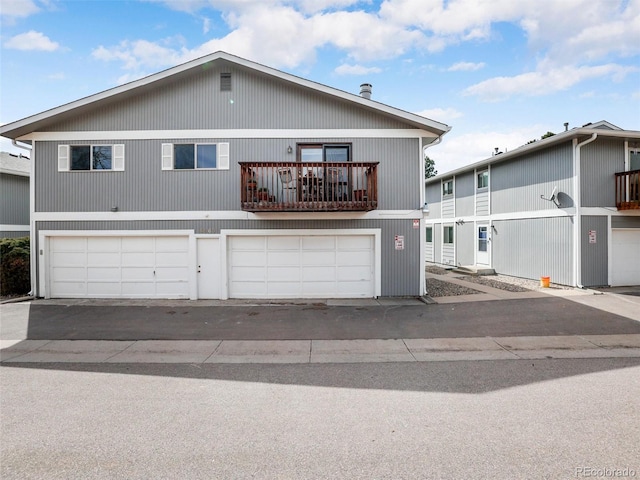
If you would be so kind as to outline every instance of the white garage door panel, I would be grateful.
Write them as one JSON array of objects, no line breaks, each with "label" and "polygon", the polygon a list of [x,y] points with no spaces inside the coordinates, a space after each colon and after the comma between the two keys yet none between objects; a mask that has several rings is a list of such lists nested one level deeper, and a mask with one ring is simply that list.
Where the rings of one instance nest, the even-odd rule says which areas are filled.
[{"label": "white garage door panel", "polygon": [[290,236],[267,235],[263,236],[230,236],[228,240],[229,278],[229,297],[234,298],[275,298],[370,297],[374,295],[374,243],[372,235],[346,235]]},{"label": "white garage door panel", "polygon": [[51,297],[70,298],[84,297],[95,298],[188,298],[189,294],[188,237],[116,237],[49,237],[49,276],[48,281]]},{"label": "white garage door panel", "polygon": [[640,285],[640,229],[618,230],[614,229],[612,232],[612,277],[611,282],[612,286],[621,286]]}]

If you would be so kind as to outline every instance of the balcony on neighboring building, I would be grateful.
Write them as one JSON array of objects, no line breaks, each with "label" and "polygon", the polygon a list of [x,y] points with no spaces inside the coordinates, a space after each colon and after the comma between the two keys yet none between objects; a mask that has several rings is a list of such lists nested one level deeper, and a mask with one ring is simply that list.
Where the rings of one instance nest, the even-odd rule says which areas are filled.
[{"label": "balcony on neighboring building", "polygon": [[241,169],[241,207],[243,211],[258,212],[328,212],[351,211],[370,211],[376,209],[378,204],[377,189],[377,167],[379,162],[239,162]]},{"label": "balcony on neighboring building", "polygon": [[640,170],[632,170],[623,172],[615,173],[616,189],[616,206],[618,210],[623,210],[640,209]]}]

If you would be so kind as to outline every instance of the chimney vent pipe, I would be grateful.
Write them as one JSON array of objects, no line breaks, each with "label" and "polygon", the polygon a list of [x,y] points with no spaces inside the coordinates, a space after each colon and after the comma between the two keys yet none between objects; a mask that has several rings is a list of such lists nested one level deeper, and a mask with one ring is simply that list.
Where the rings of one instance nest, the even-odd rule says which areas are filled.
[{"label": "chimney vent pipe", "polygon": [[363,98],[370,99],[371,99],[372,91],[372,85],[368,83],[362,83],[360,87],[360,94]]}]

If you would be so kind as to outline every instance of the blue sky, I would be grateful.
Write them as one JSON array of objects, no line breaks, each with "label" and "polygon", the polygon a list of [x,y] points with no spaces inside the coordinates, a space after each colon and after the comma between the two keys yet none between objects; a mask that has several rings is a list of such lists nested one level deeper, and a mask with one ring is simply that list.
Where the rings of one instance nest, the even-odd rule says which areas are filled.
[{"label": "blue sky", "polygon": [[[210,53],[221,50],[337,88],[358,94],[360,83],[373,83],[373,99],[453,126],[441,144],[426,151],[440,173],[489,157],[495,147],[511,150],[549,131],[560,133],[566,121],[571,128],[602,119],[629,130],[640,130],[640,0],[159,0],[1,0],[1,46],[0,123],[11,122]],[[3,151],[16,151],[5,138],[0,145]]]}]

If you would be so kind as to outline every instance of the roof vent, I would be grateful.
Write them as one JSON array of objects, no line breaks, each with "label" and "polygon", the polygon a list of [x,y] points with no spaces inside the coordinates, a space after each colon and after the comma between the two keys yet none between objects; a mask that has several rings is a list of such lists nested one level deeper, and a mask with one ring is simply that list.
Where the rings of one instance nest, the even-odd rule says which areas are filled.
[{"label": "roof vent", "polygon": [[564,124],[565,130],[566,131],[568,131],[569,122],[565,122]]},{"label": "roof vent", "polygon": [[220,76],[220,91],[231,91],[231,73],[221,73]]},{"label": "roof vent", "polygon": [[367,83],[365,83],[360,85],[360,94],[363,98],[367,99],[371,99],[372,91],[372,85]]}]

